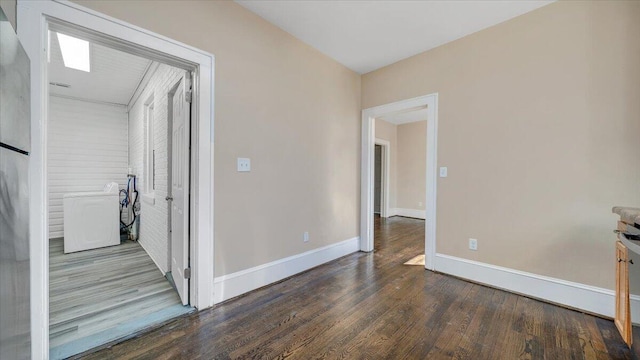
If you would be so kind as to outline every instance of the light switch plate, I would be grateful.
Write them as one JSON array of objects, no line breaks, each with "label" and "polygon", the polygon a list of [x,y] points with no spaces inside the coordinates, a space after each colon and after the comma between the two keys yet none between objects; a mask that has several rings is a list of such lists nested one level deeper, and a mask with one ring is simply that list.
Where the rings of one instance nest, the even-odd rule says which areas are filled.
[{"label": "light switch plate", "polygon": [[240,172],[250,172],[251,170],[251,163],[249,158],[237,158],[237,171]]},{"label": "light switch plate", "polygon": [[440,167],[439,170],[439,176],[442,178],[446,178],[447,176],[447,167]]}]

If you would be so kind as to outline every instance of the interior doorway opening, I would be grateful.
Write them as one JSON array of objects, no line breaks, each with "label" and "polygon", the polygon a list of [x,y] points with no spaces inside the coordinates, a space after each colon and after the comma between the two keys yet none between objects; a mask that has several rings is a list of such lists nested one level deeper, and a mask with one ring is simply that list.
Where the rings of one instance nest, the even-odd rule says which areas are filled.
[{"label": "interior doorway opening", "polygon": [[382,190],[382,186],[383,182],[382,177],[383,171],[382,166],[383,166],[382,162],[383,154],[384,150],[382,145],[375,144],[375,158],[374,193],[374,214],[381,215],[381,204],[383,197]]},{"label": "interior doorway opening", "polygon": [[[374,252],[385,246],[391,246],[385,239],[396,239],[409,233],[409,229],[424,228],[426,195],[426,124],[427,112],[425,107],[409,111],[396,113],[375,117],[374,172],[373,210],[375,222],[374,231]],[[408,244],[415,254],[412,258],[419,258],[419,261],[407,259],[409,265],[424,265],[424,243]]]},{"label": "interior doorway opening", "polygon": [[[213,153],[213,55],[85,8],[73,3],[50,1],[51,2],[18,3],[18,22],[29,26],[18,27],[18,35],[31,61],[31,108],[32,156],[28,167],[31,174],[30,242],[32,259],[31,266],[31,313],[36,315],[31,318],[32,358],[49,358],[49,330],[50,316],[49,295],[50,285],[48,193],[50,180],[48,176],[48,131],[50,116],[48,63],[49,47],[49,31],[59,25],[69,27],[67,35],[121,50],[144,58],[192,72],[193,76],[191,114],[190,142],[188,180],[188,239],[190,246],[186,251],[189,256],[188,271],[184,272],[189,278],[188,303],[200,310],[213,305]],[[154,109],[155,103],[145,101],[145,105],[153,104]],[[153,151],[150,157],[153,162]]]},{"label": "interior doorway opening", "polygon": [[49,26],[48,49],[49,110],[46,151],[49,207],[49,339],[51,360],[65,358],[194,310],[189,304],[189,203],[192,75],[192,68],[172,66],[131,52],[111,44],[106,46],[97,34],[90,34],[61,22],[53,22]]},{"label": "interior doorway opening", "polygon": [[[396,215],[425,220],[424,267],[433,270],[433,260],[435,256],[436,197],[437,135],[437,93],[425,96],[397,102],[363,110],[362,166],[361,251],[375,251],[375,232],[386,219]],[[397,126],[411,123],[418,123],[427,131],[417,135],[422,145],[403,152],[402,156],[397,155]],[[398,185],[397,172],[398,163],[414,156],[418,155],[419,166],[406,165],[402,167],[424,173],[424,177],[413,175],[408,176],[412,180]],[[395,153],[386,166],[382,166],[382,146],[379,150],[380,161],[376,162],[376,146],[383,139],[390,143],[387,153]],[[389,192],[380,191],[376,187],[376,176],[380,176],[379,187],[382,187],[382,171],[387,168]],[[402,191],[416,187],[419,191],[408,191],[408,196],[398,197],[398,187],[403,187]],[[380,192],[379,215],[376,214],[376,195]],[[415,129],[407,129],[409,134],[416,135]],[[380,165],[380,171],[376,171],[376,163]],[[386,204],[381,200],[386,199]]]},{"label": "interior doorway opening", "polygon": [[375,139],[374,170],[374,213],[384,218],[389,216],[390,177],[391,173],[390,167],[391,165],[391,143],[387,140],[377,138]]}]

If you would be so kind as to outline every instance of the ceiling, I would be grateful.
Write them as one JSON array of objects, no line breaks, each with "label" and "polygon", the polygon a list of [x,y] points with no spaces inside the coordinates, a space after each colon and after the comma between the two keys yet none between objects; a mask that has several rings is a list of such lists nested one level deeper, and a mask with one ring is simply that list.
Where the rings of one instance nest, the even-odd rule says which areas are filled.
[{"label": "ceiling", "polygon": [[235,0],[241,5],[351,69],[361,74],[369,72],[468,35],[546,5],[554,1],[395,1],[385,0],[337,1],[315,0],[302,1],[280,0]]},{"label": "ceiling", "polygon": [[151,62],[150,60],[126,53],[94,43],[90,43],[91,71],[86,72],[65,67],[56,33],[51,31],[50,47],[49,82],[71,85],[67,88],[53,85],[49,85],[50,93],[76,98],[118,104],[127,105],[135,92]]}]

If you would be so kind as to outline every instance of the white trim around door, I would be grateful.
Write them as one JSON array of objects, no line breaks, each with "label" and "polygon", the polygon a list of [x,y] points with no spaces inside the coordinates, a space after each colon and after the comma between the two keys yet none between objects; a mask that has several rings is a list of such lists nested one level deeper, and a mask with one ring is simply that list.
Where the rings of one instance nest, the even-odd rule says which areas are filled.
[{"label": "white trim around door", "polygon": [[374,160],[375,132],[375,118],[386,115],[414,110],[421,108],[427,108],[427,129],[426,200],[425,253],[426,257],[425,268],[434,271],[436,248],[436,222],[437,148],[438,108],[438,93],[428,95],[366,109],[362,111],[362,146],[361,169],[361,219],[360,250],[367,252],[374,251],[374,235],[373,228],[374,216],[373,212],[374,204]]},{"label": "white trim around door", "polygon": [[190,221],[190,236],[191,280],[190,293],[191,305],[199,309],[212,307],[214,298],[213,290],[214,278],[213,206],[214,112],[214,56],[208,53],[67,1],[56,0],[52,1],[18,1],[18,35],[31,61],[31,125],[32,137],[30,167],[31,192],[30,197],[31,309],[32,359],[49,359],[49,283],[48,235],[47,162],[46,152],[47,146],[48,83],[47,74],[47,34],[50,23],[61,22],[78,28],[133,53],[138,52],[154,59],[166,62],[173,66],[190,68],[195,72],[192,118],[191,186],[193,190],[190,197],[191,216]]}]

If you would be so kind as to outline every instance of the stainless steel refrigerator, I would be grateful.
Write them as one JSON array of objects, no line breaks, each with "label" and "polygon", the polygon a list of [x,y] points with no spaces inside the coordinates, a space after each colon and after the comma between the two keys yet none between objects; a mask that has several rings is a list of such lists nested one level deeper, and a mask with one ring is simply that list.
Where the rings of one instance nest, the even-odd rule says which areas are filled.
[{"label": "stainless steel refrigerator", "polygon": [[31,355],[30,314],[30,266],[29,243],[29,165],[30,139],[30,62],[4,12],[0,8],[0,359],[29,359]]}]

